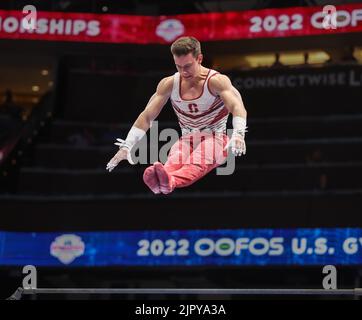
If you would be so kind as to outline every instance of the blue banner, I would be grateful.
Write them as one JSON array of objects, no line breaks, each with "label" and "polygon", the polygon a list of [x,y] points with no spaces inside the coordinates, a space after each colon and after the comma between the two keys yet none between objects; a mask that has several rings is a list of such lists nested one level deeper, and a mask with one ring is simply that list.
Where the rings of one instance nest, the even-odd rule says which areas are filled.
[{"label": "blue banner", "polygon": [[222,230],[144,231],[49,233],[34,233],[0,232],[0,265],[5,266],[15,265],[22,266],[30,264],[37,266],[172,266],[250,266],[257,265],[262,266],[281,265],[285,266],[294,265],[362,265],[362,229],[352,228],[319,228],[309,229],[299,228],[297,229],[244,229]]}]

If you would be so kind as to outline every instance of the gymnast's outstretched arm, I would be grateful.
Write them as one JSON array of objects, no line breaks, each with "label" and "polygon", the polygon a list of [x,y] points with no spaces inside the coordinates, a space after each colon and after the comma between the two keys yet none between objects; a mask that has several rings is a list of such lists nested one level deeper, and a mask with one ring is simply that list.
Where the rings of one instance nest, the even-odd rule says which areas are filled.
[{"label": "gymnast's outstretched arm", "polygon": [[115,155],[109,162],[105,168],[110,172],[117,166],[120,161],[124,160],[129,158],[130,151],[135,144],[145,135],[147,131],[150,127],[153,120],[157,118],[157,117],[168,100],[171,94],[173,85],[173,75],[162,79],[159,83],[157,87],[156,92],[153,94],[144,110],[143,110],[134,123],[127,136],[126,140],[117,139],[118,143],[114,143],[120,147],[119,151]]}]

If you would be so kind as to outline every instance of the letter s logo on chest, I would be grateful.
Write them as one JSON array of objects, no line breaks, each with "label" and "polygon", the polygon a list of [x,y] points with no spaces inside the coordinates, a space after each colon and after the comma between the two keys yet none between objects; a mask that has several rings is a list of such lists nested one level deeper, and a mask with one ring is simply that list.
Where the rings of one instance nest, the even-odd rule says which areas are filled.
[{"label": "letter s logo on chest", "polygon": [[193,103],[189,103],[191,104],[188,104],[188,106],[190,113],[195,113],[199,112],[199,110],[197,104]]}]

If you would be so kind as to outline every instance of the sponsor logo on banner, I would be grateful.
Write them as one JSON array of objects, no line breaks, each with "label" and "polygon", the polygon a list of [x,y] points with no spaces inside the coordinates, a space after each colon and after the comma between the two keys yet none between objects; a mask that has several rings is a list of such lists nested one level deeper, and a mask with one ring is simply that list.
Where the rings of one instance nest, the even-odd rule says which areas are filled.
[{"label": "sponsor logo on banner", "polygon": [[170,19],[163,21],[157,26],[156,33],[157,35],[167,41],[172,41],[176,39],[179,36],[183,34],[185,29],[183,24],[179,20],[175,19]]},{"label": "sponsor logo on banner", "polygon": [[269,73],[250,72],[249,74],[245,73],[241,76],[237,75],[231,75],[233,85],[239,90],[267,89],[284,88],[291,88],[289,89],[307,87],[314,88],[327,87],[339,87],[362,88],[362,69],[356,66],[350,69],[349,68],[341,69],[326,69],[322,70],[304,69],[299,69],[297,73],[281,73],[277,74],[274,70],[273,74]]},{"label": "sponsor logo on banner", "polygon": [[0,10],[0,39],[19,39],[57,41],[96,42],[105,43],[135,43],[142,44],[155,43],[162,44],[173,41],[178,37],[186,33],[195,37],[201,41],[212,41],[263,38],[281,38],[288,37],[362,32],[362,3],[334,6],[293,7],[289,8],[235,11],[204,13],[181,14],[174,16],[153,16],[106,14],[95,14],[87,13],[36,11],[34,6],[27,6],[28,11]]},{"label": "sponsor logo on banner", "polygon": [[50,247],[50,251],[51,255],[59,259],[59,261],[66,265],[71,263],[78,257],[83,256],[85,249],[85,245],[80,236],[72,234],[65,234],[55,238]]},{"label": "sponsor logo on banner", "polygon": [[[227,229],[205,230],[181,230],[159,231],[155,230],[139,231],[95,232],[82,232],[82,237],[87,244],[87,251],[84,242],[78,235],[41,232],[8,232],[0,231],[0,266],[28,266],[27,273],[31,272],[34,276],[29,276],[25,281],[28,287],[36,287],[36,270],[30,266],[59,266],[59,261],[54,256],[69,267],[140,266],[181,266],[185,267],[196,266],[264,266],[329,265],[362,266],[362,228],[292,228],[288,229]],[[81,256],[75,263],[70,263]],[[51,244],[50,248],[43,243]],[[26,254],[23,253],[26,245]]]}]

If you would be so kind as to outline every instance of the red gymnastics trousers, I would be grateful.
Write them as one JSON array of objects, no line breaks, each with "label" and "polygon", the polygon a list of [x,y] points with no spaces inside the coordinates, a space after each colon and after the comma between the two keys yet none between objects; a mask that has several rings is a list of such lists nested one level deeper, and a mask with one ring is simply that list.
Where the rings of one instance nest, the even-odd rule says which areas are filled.
[{"label": "red gymnastics trousers", "polygon": [[162,193],[167,194],[172,192],[176,188],[186,187],[194,183],[204,176],[212,170],[224,163],[227,157],[227,150],[224,150],[228,141],[228,136],[222,133],[193,132],[184,135],[172,146],[165,164],[157,162],[147,168],[144,172],[143,179],[146,185],[156,194]]}]

